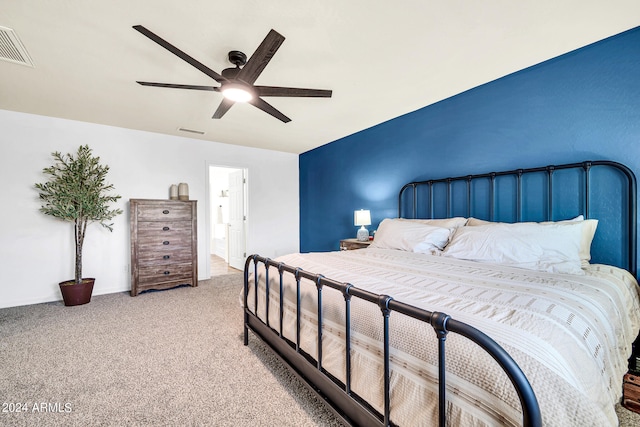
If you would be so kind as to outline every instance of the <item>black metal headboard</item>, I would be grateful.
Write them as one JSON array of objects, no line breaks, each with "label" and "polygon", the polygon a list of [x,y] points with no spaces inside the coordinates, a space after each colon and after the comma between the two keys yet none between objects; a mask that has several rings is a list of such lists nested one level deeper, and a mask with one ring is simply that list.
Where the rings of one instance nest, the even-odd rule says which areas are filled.
[{"label": "black metal headboard", "polygon": [[600,160],[532,168],[411,182],[403,186],[399,193],[398,216],[409,218],[448,218],[457,216],[472,217],[493,221],[511,222],[532,221],[552,221],[572,218],[581,214],[599,221],[592,247],[592,262],[614,265],[626,269],[636,276],[637,272],[637,200],[635,175],[627,166],[612,161]]}]

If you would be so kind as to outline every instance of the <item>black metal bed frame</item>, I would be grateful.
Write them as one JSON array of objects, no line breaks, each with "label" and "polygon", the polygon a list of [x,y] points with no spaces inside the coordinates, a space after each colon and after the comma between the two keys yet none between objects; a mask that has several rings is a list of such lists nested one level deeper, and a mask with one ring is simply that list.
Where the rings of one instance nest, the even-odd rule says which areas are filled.
[{"label": "black metal bed frame", "polygon": [[[521,403],[524,427],[541,427],[541,415],[536,397],[525,375],[507,352],[488,336],[470,325],[457,321],[444,313],[427,311],[395,300],[390,296],[378,294],[279,262],[257,255],[251,255],[246,259],[244,273],[244,344],[248,345],[249,328],[270,347],[274,352],[310,389],[327,402],[336,414],[349,424],[363,426],[390,426],[390,391],[389,316],[393,311],[430,324],[433,328],[438,340],[439,426],[446,426],[446,357],[445,344],[448,332],[457,333],[473,341],[493,357],[506,373],[515,388]],[[625,177],[628,201],[628,270],[636,275],[636,183],[634,173],[625,166],[615,162],[605,161],[592,161],[580,163],[535,168],[414,182],[405,185],[399,193],[398,212],[402,217],[403,195],[408,188],[412,188],[413,217],[417,216],[417,188],[425,185],[429,187],[429,197],[430,209],[433,217],[433,185],[446,184],[447,216],[452,216],[452,182],[466,181],[468,208],[467,216],[471,216],[472,180],[489,178],[491,185],[489,193],[492,220],[495,201],[495,177],[513,175],[517,180],[516,202],[518,219],[522,216],[522,175],[545,171],[548,177],[547,214],[549,219],[553,218],[553,174],[556,169],[582,168],[585,174],[583,214],[589,218],[589,171],[594,166],[608,166],[622,172]],[[354,297],[377,305],[381,311],[384,335],[382,346],[384,353],[384,414],[379,414],[351,392],[351,318],[350,303]],[[345,304],[345,374],[346,382],[342,383],[323,368],[322,343],[323,316],[322,293],[325,286],[342,292]],[[280,325],[269,325],[269,274],[272,269],[279,277],[279,296],[283,294],[283,278],[285,274],[291,275],[295,278],[297,286],[297,305],[296,342],[284,337],[282,331],[283,305],[281,296],[279,311]],[[318,353],[315,359],[300,348],[300,290],[302,278],[313,282],[317,290]],[[254,310],[258,313],[258,269],[261,264],[265,270],[266,296],[266,322],[262,320],[248,308],[249,294],[249,282],[252,264],[254,281]]]},{"label": "black metal bed frame", "polygon": [[[594,168],[601,167],[619,172],[623,179],[622,186],[626,194],[626,206],[617,208],[626,210],[626,217],[617,215],[625,223],[620,226],[620,236],[616,238],[624,247],[614,249],[623,251],[620,258],[626,258],[626,262],[620,263],[619,267],[627,269],[636,277],[637,273],[637,187],[635,175],[628,167],[615,161],[599,160],[506,171],[412,182],[404,185],[400,191],[398,199],[398,217],[435,218],[435,191],[438,185],[444,186],[445,200],[443,200],[446,210],[443,216],[448,218],[456,214],[453,203],[462,199],[462,208],[458,208],[458,215],[469,217],[474,216],[473,183],[488,180],[488,217],[482,219],[493,221],[499,220],[496,210],[498,191],[496,187],[499,177],[513,177],[515,181],[515,194],[510,195],[515,201],[515,221],[504,222],[519,222],[523,220],[523,183],[527,175],[542,174],[545,181],[545,193],[541,194],[539,202],[546,207],[543,220],[548,221],[555,220],[554,190],[560,185],[553,179],[557,172],[563,170],[576,170],[582,172],[582,185],[576,195],[581,205],[578,212],[573,212],[574,216],[581,213],[586,218],[590,218],[592,201],[591,188],[591,173]],[[418,196],[420,187],[427,187],[427,199],[424,204],[429,208],[418,213],[421,201]],[[408,200],[402,198],[409,189],[413,190],[409,202],[410,212],[403,216],[403,208]],[[457,183],[463,183],[462,190],[453,187]]]}]

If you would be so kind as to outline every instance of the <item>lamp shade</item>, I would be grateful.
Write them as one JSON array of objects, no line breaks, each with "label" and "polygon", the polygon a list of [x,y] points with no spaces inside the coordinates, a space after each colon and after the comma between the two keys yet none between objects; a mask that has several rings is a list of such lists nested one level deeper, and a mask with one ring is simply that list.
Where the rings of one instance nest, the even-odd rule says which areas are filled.
[{"label": "lamp shade", "polygon": [[354,211],[354,225],[359,226],[364,226],[369,225],[371,224],[371,220],[370,211],[361,209],[362,210],[358,210]]}]

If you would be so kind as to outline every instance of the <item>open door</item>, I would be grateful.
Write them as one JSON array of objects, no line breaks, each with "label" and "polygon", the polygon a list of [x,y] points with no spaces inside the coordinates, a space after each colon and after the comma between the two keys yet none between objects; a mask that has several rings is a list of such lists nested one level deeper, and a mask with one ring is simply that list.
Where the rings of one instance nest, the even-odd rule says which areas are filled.
[{"label": "open door", "polygon": [[229,174],[229,228],[228,241],[229,254],[228,261],[230,266],[239,270],[243,270],[246,256],[245,241],[245,225],[246,219],[244,205],[244,187],[245,179],[243,170],[238,170]]}]

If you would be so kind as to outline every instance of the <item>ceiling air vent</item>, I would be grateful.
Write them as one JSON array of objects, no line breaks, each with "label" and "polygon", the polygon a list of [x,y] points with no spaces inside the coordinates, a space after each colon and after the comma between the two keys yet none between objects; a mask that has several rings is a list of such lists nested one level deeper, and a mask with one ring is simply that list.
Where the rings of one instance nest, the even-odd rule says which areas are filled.
[{"label": "ceiling air vent", "polygon": [[181,127],[176,130],[184,132],[198,134],[203,135],[206,133],[203,131],[190,129],[182,127]]},{"label": "ceiling air vent", "polygon": [[34,65],[28,53],[16,34],[12,29],[0,26],[0,60],[3,60],[14,63],[34,67]]}]

